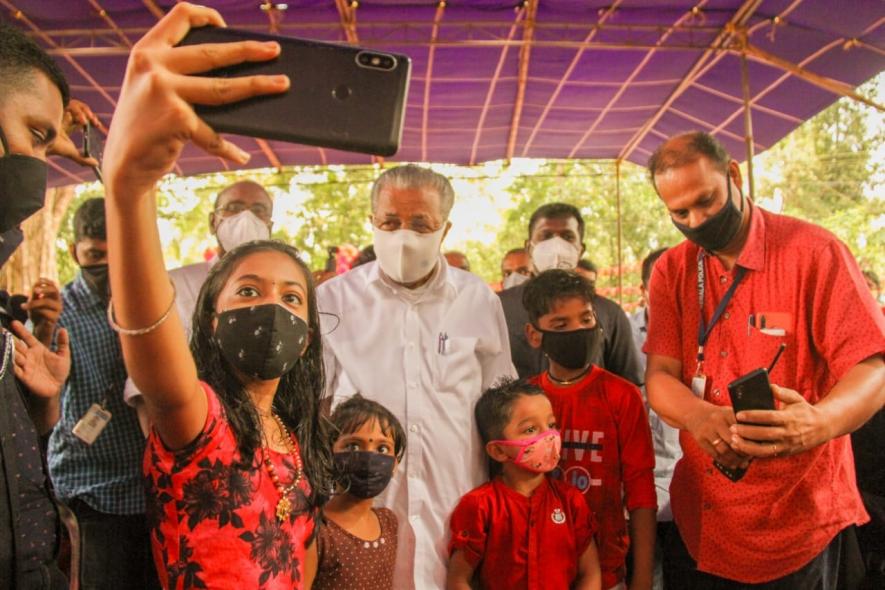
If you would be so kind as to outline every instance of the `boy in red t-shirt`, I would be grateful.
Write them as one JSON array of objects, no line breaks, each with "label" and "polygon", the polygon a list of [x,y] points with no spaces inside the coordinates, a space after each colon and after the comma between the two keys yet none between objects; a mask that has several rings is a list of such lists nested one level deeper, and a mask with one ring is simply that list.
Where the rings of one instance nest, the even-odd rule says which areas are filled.
[{"label": "boy in red t-shirt", "polygon": [[[563,270],[550,270],[537,275],[526,286],[522,301],[530,319],[526,332],[529,344],[544,351],[549,360],[549,370],[530,379],[542,388],[550,400],[563,437],[563,457],[560,468],[562,478],[583,492],[599,523],[598,537],[603,589],[625,588],[627,551],[632,544],[632,573],[629,590],[646,590],[652,587],[653,559],[656,522],[656,495],[653,476],[654,456],[648,420],[639,390],[631,383],[593,364],[601,358],[605,335],[597,322],[592,303],[594,292],[592,285],[577,273]],[[629,535],[625,513],[629,511]]]},{"label": "boy in red t-shirt", "polygon": [[490,461],[493,479],[463,496],[451,517],[450,559],[446,586],[447,590],[467,590],[477,586],[485,590],[601,590],[601,578],[597,551],[593,536],[595,526],[593,516],[580,492],[569,485],[546,476],[559,463],[561,442],[550,402],[539,388],[524,381],[505,380],[482,394],[475,408],[476,421]]}]

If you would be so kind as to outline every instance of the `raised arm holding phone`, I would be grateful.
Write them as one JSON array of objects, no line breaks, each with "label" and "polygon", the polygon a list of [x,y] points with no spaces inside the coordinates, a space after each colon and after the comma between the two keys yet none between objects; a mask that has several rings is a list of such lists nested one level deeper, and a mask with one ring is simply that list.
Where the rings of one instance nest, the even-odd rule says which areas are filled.
[{"label": "raised arm holding phone", "polygon": [[[149,441],[149,518],[154,517],[152,539],[163,586],[175,587],[180,580],[213,588],[303,588],[314,575],[304,567],[305,544],[311,539],[316,511],[328,493],[331,458],[319,431],[319,399],[323,387],[318,318],[310,274],[293,249],[275,242],[253,242],[230,252],[212,269],[197,304],[198,325],[189,351],[174,304],[174,292],[164,267],[156,221],[155,184],[170,170],[188,141],[212,154],[243,164],[249,156],[219,135],[195,114],[192,104],[216,105],[288,90],[291,81],[284,76],[212,78],[191,75],[241,62],[270,60],[279,54],[279,44],[249,41],[176,47],[192,27],[225,25],[220,15],[212,10],[180,2],[133,47],[106,146],[104,163],[112,301],[108,316],[119,331],[128,373],[142,393],[155,430]],[[184,496],[184,508],[170,498]]]}]

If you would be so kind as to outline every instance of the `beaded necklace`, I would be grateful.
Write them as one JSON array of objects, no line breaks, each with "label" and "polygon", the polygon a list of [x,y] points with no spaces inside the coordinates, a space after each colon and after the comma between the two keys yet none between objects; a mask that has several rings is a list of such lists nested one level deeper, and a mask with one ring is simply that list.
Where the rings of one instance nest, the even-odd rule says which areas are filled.
[{"label": "beaded necklace", "polygon": [[289,496],[297,487],[303,478],[303,465],[298,449],[285,425],[278,415],[271,413],[272,417],[284,435],[284,444],[289,454],[294,460],[296,467],[296,475],[293,481],[287,486],[283,486],[269,455],[270,449],[265,436],[264,443],[264,463],[274,486],[280,494],[280,498],[276,506],[276,515],[279,521],[283,522],[288,519],[292,512],[292,503]]}]

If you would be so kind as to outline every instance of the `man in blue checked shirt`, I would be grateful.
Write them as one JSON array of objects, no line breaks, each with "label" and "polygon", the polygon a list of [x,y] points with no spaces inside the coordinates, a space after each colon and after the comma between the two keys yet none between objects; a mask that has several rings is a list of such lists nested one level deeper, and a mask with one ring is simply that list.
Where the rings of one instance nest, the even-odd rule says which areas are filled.
[{"label": "man in blue checked shirt", "polygon": [[[141,473],[141,466],[145,443],[135,411],[123,403],[122,393],[126,375],[118,338],[108,323],[106,314],[109,298],[104,199],[90,199],[83,203],[74,215],[74,240],[70,252],[80,268],[78,276],[61,291],[63,307],[58,323],[70,333],[72,356],[71,375],[61,395],[61,417],[50,438],[48,454],[50,475],[58,497],[72,509],[79,521],[81,546],[80,585],[84,588],[159,588],[151,556],[148,530],[145,519],[145,501]],[[52,332],[45,324],[52,318],[36,317],[35,333]]]}]

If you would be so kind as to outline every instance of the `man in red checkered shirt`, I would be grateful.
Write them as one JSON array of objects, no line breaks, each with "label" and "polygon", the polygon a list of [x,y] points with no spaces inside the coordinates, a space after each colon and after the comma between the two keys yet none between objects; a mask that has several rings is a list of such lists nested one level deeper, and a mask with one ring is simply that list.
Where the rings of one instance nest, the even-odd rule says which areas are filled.
[{"label": "man in red checkered shirt", "polygon": [[[742,588],[751,583],[767,589],[847,587],[845,556],[853,526],[868,519],[856,487],[854,465],[848,434],[861,425],[885,403],[885,323],[848,248],[826,230],[799,220],[763,211],[742,194],[740,169],[715,139],[704,133],[688,133],[665,141],[648,162],[653,182],[674,223],[689,240],[666,252],[654,267],[651,283],[647,384],[650,404],[667,422],[679,428],[684,457],[677,465],[671,488],[672,509],[679,534],[670,536],[664,555],[665,581],[685,589]],[[733,413],[727,387],[735,379],[770,364],[784,344],[787,348],[769,376],[778,409]],[[714,460],[726,469],[747,470],[742,480],[732,482],[714,465]]]}]

